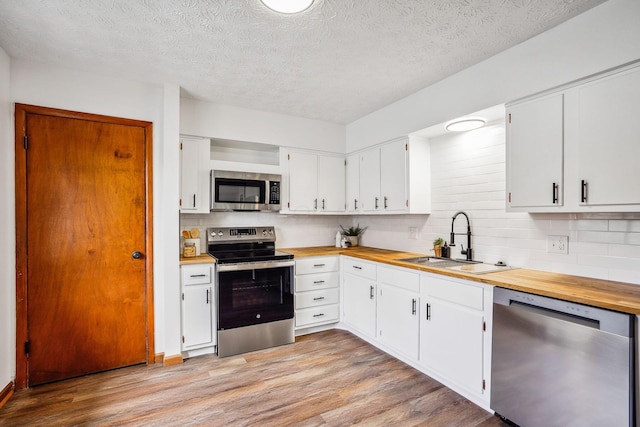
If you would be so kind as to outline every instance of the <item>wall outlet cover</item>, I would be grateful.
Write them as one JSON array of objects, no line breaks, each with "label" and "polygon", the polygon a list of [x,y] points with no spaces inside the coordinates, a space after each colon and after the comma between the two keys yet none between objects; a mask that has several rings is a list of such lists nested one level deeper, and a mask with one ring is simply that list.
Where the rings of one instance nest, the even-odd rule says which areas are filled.
[{"label": "wall outlet cover", "polygon": [[547,252],[550,253],[564,254],[568,254],[568,236],[549,235],[547,241]]}]

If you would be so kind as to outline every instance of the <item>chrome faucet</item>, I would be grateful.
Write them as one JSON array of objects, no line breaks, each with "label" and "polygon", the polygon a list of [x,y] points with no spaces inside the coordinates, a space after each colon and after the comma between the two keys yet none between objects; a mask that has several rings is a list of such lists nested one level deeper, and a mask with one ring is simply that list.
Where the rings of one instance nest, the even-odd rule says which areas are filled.
[{"label": "chrome faucet", "polygon": [[452,221],[450,237],[450,242],[449,246],[455,246],[455,235],[464,233],[454,233],[454,224],[457,217],[462,214],[466,218],[467,222],[467,233],[466,231],[467,239],[467,249],[465,250],[463,244],[462,247],[461,254],[466,255],[466,260],[471,261],[472,259],[471,236],[472,236],[469,218],[467,214],[463,211],[459,211],[453,216]]}]

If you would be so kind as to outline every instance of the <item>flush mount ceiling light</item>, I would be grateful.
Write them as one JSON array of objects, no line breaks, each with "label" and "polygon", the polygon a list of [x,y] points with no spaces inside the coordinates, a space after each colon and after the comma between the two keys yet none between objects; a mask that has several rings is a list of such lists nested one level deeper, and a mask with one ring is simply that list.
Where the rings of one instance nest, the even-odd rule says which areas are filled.
[{"label": "flush mount ceiling light", "polygon": [[486,121],[485,119],[478,117],[467,117],[465,118],[457,119],[447,123],[445,127],[449,131],[458,132],[471,130],[479,128],[485,125]]},{"label": "flush mount ceiling light", "polygon": [[305,10],[310,7],[314,0],[261,0],[264,5],[268,8],[274,11],[285,14],[293,14],[301,12]]}]

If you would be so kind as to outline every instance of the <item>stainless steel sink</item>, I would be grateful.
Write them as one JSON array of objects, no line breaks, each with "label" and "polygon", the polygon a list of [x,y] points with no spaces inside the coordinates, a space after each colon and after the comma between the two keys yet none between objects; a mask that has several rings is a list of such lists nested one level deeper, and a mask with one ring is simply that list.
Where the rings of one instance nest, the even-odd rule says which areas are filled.
[{"label": "stainless steel sink", "polygon": [[514,267],[491,265],[493,264],[487,264],[477,261],[458,260],[439,258],[427,256],[418,257],[399,259],[396,260],[423,266],[427,266],[437,268],[441,268],[464,273],[479,274],[491,273],[513,269]]}]

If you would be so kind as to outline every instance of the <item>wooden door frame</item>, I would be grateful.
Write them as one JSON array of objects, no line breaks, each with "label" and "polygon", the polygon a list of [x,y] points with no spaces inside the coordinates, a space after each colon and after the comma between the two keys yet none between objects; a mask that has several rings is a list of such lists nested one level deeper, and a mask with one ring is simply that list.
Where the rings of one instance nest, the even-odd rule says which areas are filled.
[{"label": "wooden door frame", "polygon": [[141,127],[145,131],[145,190],[146,194],[145,215],[145,298],[147,350],[147,364],[155,363],[154,334],[153,261],[153,211],[152,162],[153,158],[152,141],[152,123],[143,121],[57,109],[16,103],[15,108],[15,187],[16,221],[16,372],[15,385],[17,390],[28,387],[27,360],[24,347],[28,337],[27,310],[27,184],[26,176],[27,158],[24,147],[26,132],[26,118],[28,114],[38,114],[63,118],[85,120],[112,124]]}]

